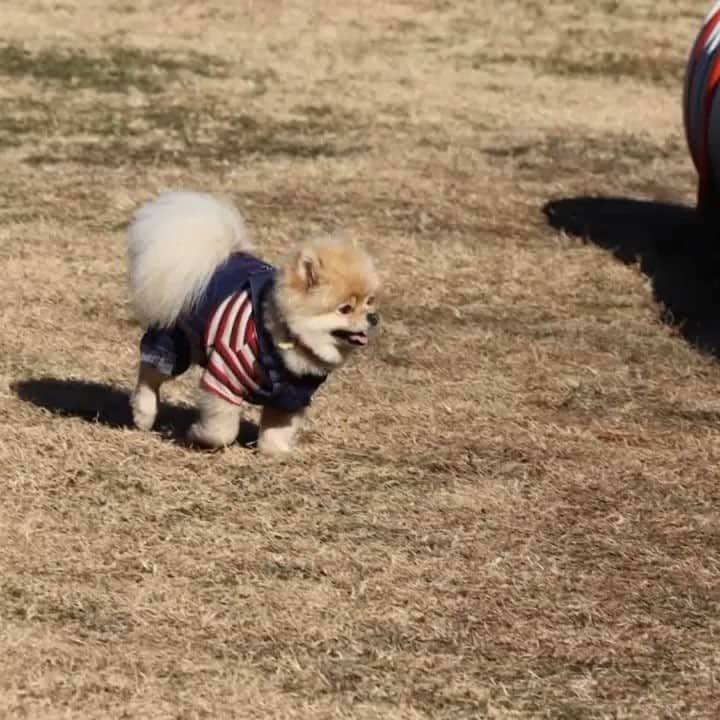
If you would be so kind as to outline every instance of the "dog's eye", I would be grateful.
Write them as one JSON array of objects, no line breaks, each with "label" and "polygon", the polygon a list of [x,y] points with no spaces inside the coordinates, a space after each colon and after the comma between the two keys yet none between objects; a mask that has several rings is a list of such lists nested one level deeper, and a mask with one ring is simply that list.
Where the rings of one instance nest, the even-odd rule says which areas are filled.
[{"label": "dog's eye", "polygon": [[338,308],[338,312],[342,314],[347,314],[351,313],[353,309],[351,305],[349,304],[343,304]]},{"label": "dog's eye", "polygon": [[369,296],[366,301],[368,305],[372,305],[375,304],[375,297],[373,296]]}]

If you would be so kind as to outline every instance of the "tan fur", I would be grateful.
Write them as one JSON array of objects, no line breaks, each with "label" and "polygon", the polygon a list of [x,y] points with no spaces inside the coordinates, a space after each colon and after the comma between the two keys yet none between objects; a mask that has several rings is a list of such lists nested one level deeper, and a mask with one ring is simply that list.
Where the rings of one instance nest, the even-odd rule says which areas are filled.
[{"label": "tan fur", "polygon": [[[311,243],[305,246],[283,267],[274,298],[275,308],[270,309],[269,316],[279,313],[295,338],[299,340],[299,345],[284,356],[287,365],[298,372],[324,373],[344,363],[353,350],[352,346],[334,340],[328,333],[328,328],[362,332],[367,332],[369,328],[367,313],[376,311],[377,302],[375,297],[379,283],[372,261],[363,250],[348,240],[330,239]],[[352,312],[346,315],[338,314],[338,308],[345,304],[352,305]]]}]

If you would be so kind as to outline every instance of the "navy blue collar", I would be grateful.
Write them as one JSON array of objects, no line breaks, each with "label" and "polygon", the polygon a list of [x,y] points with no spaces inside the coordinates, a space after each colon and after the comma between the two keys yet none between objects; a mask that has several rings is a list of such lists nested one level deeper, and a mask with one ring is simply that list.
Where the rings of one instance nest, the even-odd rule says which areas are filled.
[{"label": "navy blue collar", "polygon": [[256,320],[256,332],[261,366],[270,382],[269,388],[263,388],[256,393],[262,404],[267,404],[285,411],[294,412],[309,405],[311,396],[326,379],[327,375],[320,376],[311,374],[297,375],[287,368],[270,334],[266,328],[263,317],[264,303],[276,280],[277,270],[271,266],[263,263],[258,270],[252,272],[249,277],[249,286],[252,304]]}]

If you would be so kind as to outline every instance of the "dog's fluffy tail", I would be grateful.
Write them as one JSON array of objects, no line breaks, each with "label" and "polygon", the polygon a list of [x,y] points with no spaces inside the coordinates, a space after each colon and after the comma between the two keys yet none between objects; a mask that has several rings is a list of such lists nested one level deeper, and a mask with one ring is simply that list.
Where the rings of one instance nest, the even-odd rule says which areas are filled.
[{"label": "dog's fluffy tail", "polygon": [[251,246],[242,216],[230,202],[208,194],[188,192],[173,192],[165,194],[143,206],[135,213],[128,234],[128,270],[131,301],[137,318],[146,327],[168,327],[174,324],[180,315],[192,309],[204,292],[215,270],[234,252],[251,250]]}]

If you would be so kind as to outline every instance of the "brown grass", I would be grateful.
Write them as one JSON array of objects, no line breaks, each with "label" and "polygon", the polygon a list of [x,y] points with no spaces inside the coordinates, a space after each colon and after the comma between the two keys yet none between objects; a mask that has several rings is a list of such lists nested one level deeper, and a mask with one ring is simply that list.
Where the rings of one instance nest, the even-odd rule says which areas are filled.
[{"label": "brown grass", "polygon": [[[690,213],[695,182],[682,136],[678,80],[703,9],[686,0],[620,2],[286,2],[46,1],[4,4],[0,66],[0,262],[0,718],[417,718],[678,719],[718,717],[720,644],[720,450],[718,256]],[[271,260],[308,233],[347,226],[375,252],[386,286],[381,340],[321,392],[298,454],[285,464],[270,464],[242,445],[217,455],[194,452],[176,441],[191,421],[192,378],[170,388],[156,434],[129,428],[126,392],[132,381],[139,330],[129,319],[124,282],[124,225],[133,206],[165,188],[211,189],[236,198]]]}]

